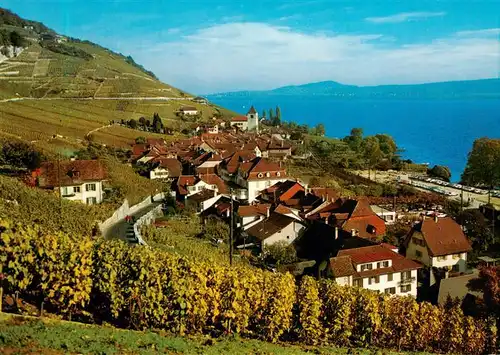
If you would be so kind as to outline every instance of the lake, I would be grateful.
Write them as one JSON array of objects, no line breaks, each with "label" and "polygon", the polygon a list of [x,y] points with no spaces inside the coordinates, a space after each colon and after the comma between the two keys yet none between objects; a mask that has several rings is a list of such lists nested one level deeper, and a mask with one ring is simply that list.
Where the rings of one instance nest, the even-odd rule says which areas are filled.
[{"label": "lake", "polygon": [[240,113],[245,114],[253,104],[261,116],[263,109],[280,106],[282,119],[312,126],[318,123],[324,123],[328,137],[345,137],[353,127],[362,127],[366,136],[384,132],[393,136],[399,147],[405,150],[403,156],[416,162],[443,165],[450,167],[453,181],[458,181],[467,161],[467,156],[475,139],[481,137],[500,138],[500,101],[494,100],[441,101],[437,100],[420,101],[416,100],[378,100],[334,99],[326,97],[260,96],[253,97],[228,97],[208,96],[209,101]]}]

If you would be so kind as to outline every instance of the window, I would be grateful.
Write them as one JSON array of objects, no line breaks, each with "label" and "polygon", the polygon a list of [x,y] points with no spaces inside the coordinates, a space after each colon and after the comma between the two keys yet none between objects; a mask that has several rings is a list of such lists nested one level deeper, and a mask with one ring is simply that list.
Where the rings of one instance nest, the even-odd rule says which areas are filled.
[{"label": "window", "polygon": [[387,281],[393,281],[393,273],[391,273],[387,275]]},{"label": "window", "polygon": [[375,276],[368,278],[368,283],[369,285],[374,284],[378,284],[379,282],[379,276]]},{"label": "window", "polygon": [[86,184],[86,191],[96,191],[96,184],[92,183],[94,184]]},{"label": "window", "polygon": [[416,257],[417,258],[421,258],[422,256],[422,252],[418,250],[417,249],[415,253]]},{"label": "window", "polygon": [[404,271],[406,272],[401,272],[401,280],[406,280],[411,278],[411,271]]},{"label": "window", "polygon": [[62,187],[61,190],[62,196],[67,196],[68,194],[68,188],[66,187]]},{"label": "window", "polygon": [[425,245],[424,241],[415,237],[413,237],[412,240],[413,243],[420,246],[425,246]]},{"label": "window", "polygon": [[361,267],[361,271],[370,270],[372,270],[372,264],[370,263],[368,264],[362,264]]},{"label": "window", "polygon": [[411,291],[411,284],[407,285],[405,285],[401,286],[401,293],[406,293]]},{"label": "window", "polygon": [[86,199],[86,203],[90,205],[98,203],[97,202],[97,201],[95,197],[89,197]]},{"label": "window", "polygon": [[276,175],[278,177],[280,177],[280,172],[277,172]]},{"label": "window", "polygon": [[359,287],[363,287],[363,279],[359,278],[361,279],[354,279],[353,282],[353,286]]},{"label": "window", "polygon": [[258,178],[262,178],[263,176],[263,174],[262,173],[258,173],[257,177],[258,175]]},{"label": "window", "polygon": [[81,188],[80,186],[77,186],[73,187],[73,192],[75,193],[79,193],[81,192]]},{"label": "window", "polygon": [[392,288],[386,288],[384,291],[385,294],[395,294],[396,292],[396,288],[394,287],[390,287]]},{"label": "window", "polygon": [[385,268],[389,267],[389,261],[385,261],[381,262],[377,262],[377,268]]},{"label": "window", "polygon": [[445,261],[447,258],[447,256],[438,256],[437,259],[437,261]]},{"label": "window", "polygon": [[453,257],[452,255],[453,259],[460,259],[460,253],[456,254],[453,254]]},{"label": "window", "polygon": [[266,174],[266,177],[270,177],[271,175],[268,171]]}]

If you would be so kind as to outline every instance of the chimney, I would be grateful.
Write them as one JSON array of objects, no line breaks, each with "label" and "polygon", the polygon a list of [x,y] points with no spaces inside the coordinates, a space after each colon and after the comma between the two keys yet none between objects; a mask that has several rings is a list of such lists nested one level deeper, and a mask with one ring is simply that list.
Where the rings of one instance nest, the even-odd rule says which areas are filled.
[{"label": "chimney", "polygon": [[356,230],[355,229],[351,229],[351,236],[356,236]]},{"label": "chimney", "polygon": [[270,214],[270,207],[268,207],[270,206],[266,207],[266,217],[269,218]]},{"label": "chimney", "polygon": [[436,222],[437,224],[438,220],[438,216],[436,212],[434,215],[434,222]]},{"label": "chimney", "polygon": [[337,240],[338,238],[338,228],[336,225],[334,235],[334,239]]}]

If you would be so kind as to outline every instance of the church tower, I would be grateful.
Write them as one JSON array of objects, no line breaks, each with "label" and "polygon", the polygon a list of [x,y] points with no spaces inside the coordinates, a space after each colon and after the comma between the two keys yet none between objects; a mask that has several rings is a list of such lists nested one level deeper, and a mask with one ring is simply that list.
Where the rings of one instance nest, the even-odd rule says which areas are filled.
[{"label": "church tower", "polygon": [[254,131],[254,130],[258,132],[258,127],[259,121],[258,114],[253,105],[252,105],[250,109],[247,114],[248,126],[248,131]]}]

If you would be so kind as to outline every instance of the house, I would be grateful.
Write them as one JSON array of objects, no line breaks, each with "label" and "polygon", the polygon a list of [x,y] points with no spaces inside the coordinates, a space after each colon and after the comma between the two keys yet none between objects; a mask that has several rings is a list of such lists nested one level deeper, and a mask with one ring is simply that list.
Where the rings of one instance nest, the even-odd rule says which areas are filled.
[{"label": "house", "polygon": [[246,233],[255,240],[256,244],[260,245],[262,250],[269,245],[279,242],[284,242],[291,245],[302,233],[306,227],[301,223],[295,219],[287,216],[276,213],[273,213],[268,217],[246,230]]},{"label": "house", "polygon": [[211,134],[218,134],[219,132],[219,128],[218,124],[213,124],[215,125],[206,125],[204,128],[206,133]]},{"label": "house", "polygon": [[291,145],[290,145],[283,140],[278,141],[274,140],[271,140],[267,148],[267,153],[269,158],[285,159],[288,157],[292,155],[292,149]]},{"label": "house", "polygon": [[42,163],[37,178],[36,185],[41,188],[51,189],[56,191],[63,198],[74,201],[80,201],[87,204],[97,204],[102,202],[104,194],[103,187],[103,181],[107,178],[107,173],[103,164],[97,160],[72,160],[70,161],[62,161],[58,162],[52,161]]},{"label": "house", "polygon": [[391,295],[410,295],[416,298],[417,294],[417,271],[422,265],[399,254],[381,245],[375,245],[344,250],[340,250],[336,257],[330,259],[328,267],[328,275],[334,279],[338,284],[342,285],[362,287],[368,289]]},{"label": "house", "polygon": [[215,174],[204,174],[198,176],[190,175],[186,175],[180,176],[175,187],[178,199],[182,199],[188,197],[198,192],[205,190],[210,190],[218,192],[220,194],[228,194],[228,189],[224,181],[220,177]]},{"label": "house", "polygon": [[322,204],[305,214],[305,217],[311,220],[320,220],[330,225],[334,225],[352,234],[366,239],[377,240],[384,236],[386,231],[385,221],[373,212],[366,199],[355,200],[338,198],[334,201],[325,200]]},{"label": "house", "polygon": [[423,217],[423,220],[415,224],[409,234],[405,241],[406,253],[407,257],[418,261],[429,267],[450,271],[457,273],[464,273],[467,269],[467,253],[472,250],[471,246],[462,230],[461,226],[450,217],[440,218],[436,216],[433,218]]},{"label": "house", "polygon": [[202,97],[200,97],[198,96],[193,99],[194,102],[206,105],[207,103],[208,105],[208,100],[206,98]]},{"label": "house", "polygon": [[235,178],[236,184],[247,189],[247,198],[248,204],[252,202],[260,195],[261,191],[271,186],[277,182],[286,180],[286,170],[280,166],[282,164],[274,163],[262,158],[255,158],[248,162],[239,164]]},{"label": "house", "polygon": [[262,194],[261,198],[266,201],[271,201],[274,203],[278,203],[287,201],[291,199],[299,199],[305,195],[305,191],[306,187],[302,184],[295,180],[286,180],[284,181],[280,181],[266,189]]},{"label": "house", "polygon": [[214,205],[223,195],[217,193],[216,191],[206,189],[191,195],[185,199],[185,206],[193,208],[197,213],[201,213],[205,211]]},{"label": "house", "polygon": [[179,111],[181,114],[189,116],[196,115],[198,114],[198,109],[197,111],[196,107],[190,106],[182,106],[179,110]]},{"label": "house", "polygon": [[269,217],[271,205],[269,204],[258,204],[254,205],[246,206],[241,206],[238,208],[237,215],[238,216],[237,227],[246,230],[263,220]]},{"label": "house", "polygon": [[254,131],[258,132],[259,127],[259,123],[258,114],[253,105],[251,107],[246,116],[237,116],[232,118],[230,124],[235,127],[242,131]]},{"label": "house", "polygon": [[375,214],[384,220],[387,225],[390,225],[395,223],[396,219],[396,212],[394,211],[390,211],[379,206],[375,205],[370,205],[370,207]]},{"label": "house", "polygon": [[149,163],[153,163],[153,167],[150,171],[150,179],[172,179],[180,177],[182,174],[182,165],[177,159],[171,158],[155,158]]}]

